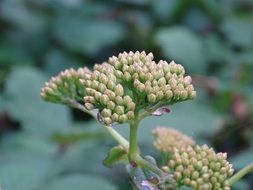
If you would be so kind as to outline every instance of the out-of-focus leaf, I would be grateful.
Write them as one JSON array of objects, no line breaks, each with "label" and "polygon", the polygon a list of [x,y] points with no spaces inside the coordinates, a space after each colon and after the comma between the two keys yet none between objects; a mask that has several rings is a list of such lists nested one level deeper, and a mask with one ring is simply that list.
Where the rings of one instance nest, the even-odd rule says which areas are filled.
[{"label": "out-of-focus leaf", "polygon": [[104,166],[102,162],[104,158],[107,153],[108,149],[105,145],[104,147],[97,139],[97,142],[92,141],[86,142],[88,141],[81,141],[69,146],[65,153],[64,153],[59,161],[60,165],[63,167],[63,171],[68,172],[80,172],[99,173],[108,169],[104,167]]},{"label": "out-of-focus leaf", "polygon": [[7,190],[12,190],[16,189],[21,190],[32,190],[36,189],[44,184],[46,181],[51,175],[50,173],[52,165],[48,162],[44,162],[38,161],[33,162],[29,161],[30,162],[13,162],[2,164],[0,166],[0,185],[2,189]]},{"label": "out-of-focus leaf", "polygon": [[21,133],[10,133],[12,134],[5,135],[2,140],[1,147],[2,152],[2,156],[0,160],[4,162],[8,161],[27,161],[33,159],[44,159],[53,158],[57,152],[57,148],[58,149],[57,145],[50,142],[43,138],[25,134]]},{"label": "out-of-focus leaf", "polygon": [[233,157],[232,156],[231,163],[232,163],[234,168],[237,169],[241,169],[247,165],[253,162],[253,148],[251,148],[249,149],[244,151]]},{"label": "out-of-focus leaf", "polygon": [[188,10],[185,16],[184,17],[184,23],[191,29],[198,32],[205,31],[203,30],[208,29],[208,26],[209,28],[211,24],[208,16],[205,12],[197,8],[193,8],[193,9]]},{"label": "out-of-focus leaf", "polygon": [[116,190],[117,188],[111,183],[102,178],[97,176],[88,175],[74,174],[70,175],[67,175],[60,178],[56,179],[50,184],[38,190],[83,190],[85,189],[90,190]]},{"label": "out-of-focus leaf", "polygon": [[248,184],[246,180],[241,180],[237,182],[233,185],[233,189],[240,190],[251,190],[251,188],[249,184]]},{"label": "out-of-focus leaf", "polygon": [[4,95],[4,100],[6,103],[6,108],[11,117],[21,122],[26,132],[36,135],[43,136],[50,136],[57,131],[61,131],[68,130],[71,124],[71,119],[70,114],[67,108],[62,106],[50,104],[43,102],[40,98],[40,89],[48,79],[38,70],[34,68],[30,67],[22,67],[24,68],[15,67],[8,78],[6,85],[6,89]]},{"label": "out-of-focus leaf", "polygon": [[176,0],[169,0],[171,1],[165,0],[157,0],[155,1],[150,1],[152,10],[159,19],[163,21],[167,21],[173,13],[173,12],[175,8],[178,3],[178,1]]},{"label": "out-of-focus leaf", "polygon": [[72,68],[77,68],[81,66],[81,63],[77,60],[73,58],[75,57],[70,56],[65,52],[60,51],[55,49],[53,49],[46,54],[44,60],[44,68],[48,75],[52,76],[57,74],[65,69]]},{"label": "out-of-focus leaf", "polygon": [[124,30],[120,24],[112,21],[100,20],[89,20],[78,17],[61,16],[56,20],[54,29],[55,37],[64,45],[73,50],[90,55],[96,54],[102,48],[112,45],[118,42],[123,38],[125,33]]},{"label": "out-of-focus leaf", "polygon": [[17,27],[27,32],[38,32],[43,31],[44,28],[46,24],[46,20],[45,19],[39,12],[35,12],[28,9],[25,5],[26,4],[17,1],[11,0],[5,0],[1,3],[0,10],[0,17]]},{"label": "out-of-focus leaf", "polygon": [[241,19],[234,17],[228,17],[221,23],[220,27],[222,31],[226,36],[226,37],[232,45],[238,46],[241,47],[252,47],[253,35],[253,25],[252,20],[248,19]]},{"label": "out-of-focus leaf", "polygon": [[117,147],[113,147],[109,152],[103,163],[104,163],[104,165],[108,167],[112,167],[112,165],[123,160],[127,159],[126,155],[126,151],[121,147],[119,146],[115,146]]},{"label": "out-of-focus leaf", "polygon": [[201,73],[205,72],[206,66],[206,61],[203,53],[203,49],[202,44],[199,38],[193,33],[186,28],[177,26],[177,27],[166,28],[162,28],[158,30],[155,36],[155,42],[160,46],[165,57],[170,60],[175,60],[175,62],[184,65],[187,69],[189,71],[197,73]]},{"label": "out-of-focus leaf", "polygon": [[212,63],[213,62],[223,63],[228,60],[229,52],[229,51],[224,45],[220,39],[219,39],[217,35],[210,35],[206,37],[205,37],[203,41],[205,47],[203,51],[204,51],[205,55],[206,56],[208,61]]}]

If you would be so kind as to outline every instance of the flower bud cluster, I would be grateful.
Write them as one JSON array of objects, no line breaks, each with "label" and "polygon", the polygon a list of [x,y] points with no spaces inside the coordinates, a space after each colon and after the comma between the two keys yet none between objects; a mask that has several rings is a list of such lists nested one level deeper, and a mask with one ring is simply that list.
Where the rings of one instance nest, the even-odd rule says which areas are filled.
[{"label": "flower bud cluster", "polygon": [[126,94],[124,88],[122,84],[118,83],[113,71],[115,69],[107,63],[102,63],[104,64],[94,66],[94,70],[91,74],[86,76],[85,80],[81,81],[86,88],[86,95],[84,98],[85,107],[88,109],[98,108],[102,117],[103,122],[108,125],[114,122],[123,123],[133,119],[134,117],[135,104],[132,99],[129,95],[124,95]]},{"label": "flower bud cluster", "polygon": [[192,146],[196,143],[195,142],[192,138],[187,136],[183,134],[177,130],[172,128],[164,127],[156,127],[152,132],[156,139],[155,140],[154,144],[155,148],[163,153],[172,153],[175,148],[179,149],[189,147],[187,146]]},{"label": "flower bud cluster", "polygon": [[227,179],[233,174],[233,169],[231,164],[227,161],[227,157],[226,153],[220,153],[216,154],[213,149],[208,147],[206,144],[202,146],[196,146],[192,147],[190,146],[186,148],[176,149],[175,150],[171,159],[168,164],[169,169],[173,171],[173,177],[178,183],[192,188],[198,190],[230,190],[227,184],[228,183]]},{"label": "flower bud cluster", "polygon": [[153,60],[153,53],[146,54],[144,51],[140,53],[139,51],[134,53],[130,51],[129,53],[124,52],[119,54],[118,57],[113,56],[109,58],[108,63],[114,67],[115,71],[114,70],[115,76],[125,83],[131,88],[133,87],[138,94],[146,99],[149,104],[155,104],[159,102],[164,102],[167,104],[169,104],[189,99],[193,99],[196,95],[196,92],[193,87],[191,77],[189,76],[184,77],[185,72],[183,66],[174,62],[168,63],[162,60],[157,63]]},{"label": "flower bud cluster", "polygon": [[57,103],[62,103],[66,104],[71,100],[82,100],[82,99],[84,95],[84,86],[80,83],[79,79],[82,78],[91,73],[91,72],[88,68],[84,67],[85,68],[79,68],[78,70],[74,70],[73,68],[60,72],[57,76],[53,77],[47,82],[46,82],[44,87],[42,89],[40,94],[42,98],[46,101]]},{"label": "flower bud cluster", "polygon": [[138,107],[138,111],[141,109],[145,109],[158,103],[162,103],[159,106],[170,104],[180,101],[194,98],[196,94],[191,83],[191,78],[188,76],[184,77],[185,72],[182,66],[173,62],[169,64],[165,61],[153,62],[153,53],[137,52],[121,53],[116,57],[114,56],[108,59],[108,63],[98,64],[94,66],[94,70],[91,71],[86,68],[82,68],[78,70],[71,69],[63,71],[57,76],[50,79],[42,90],[41,95],[43,99],[51,102],[68,104],[70,100],[75,100],[79,101],[84,100],[84,106],[89,110],[94,109],[98,109],[100,118],[104,123],[108,125],[114,122],[123,123],[133,119],[136,112],[136,107]]}]

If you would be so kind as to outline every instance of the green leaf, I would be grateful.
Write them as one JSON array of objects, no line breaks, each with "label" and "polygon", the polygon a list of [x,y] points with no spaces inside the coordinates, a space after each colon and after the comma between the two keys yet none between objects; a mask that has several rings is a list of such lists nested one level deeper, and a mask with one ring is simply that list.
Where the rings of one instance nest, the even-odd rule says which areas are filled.
[{"label": "green leaf", "polygon": [[54,133],[60,131],[68,130],[71,124],[71,118],[70,113],[67,107],[46,103],[42,101],[39,95],[40,93],[40,89],[48,79],[38,70],[32,67],[15,67],[9,76],[7,80],[6,87],[3,98],[5,102],[5,107],[7,111],[11,116],[14,119],[21,122],[22,126],[26,132],[35,135],[41,136],[45,136],[49,137]]},{"label": "green leaf", "polygon": [[51,176],[51,169],[53,165],[50,162],[38,160],[33,160],[33,162],[29,161],[30,162],[13,162],[5,163],[0,165],[0,185],[2,189],[7,190],[12,190],[16,189],[21,190],[32,190],[36,189],[46,182],[45,181]]},{"label": "green leaf", "polygon": [[41,190],[85,190],[83,189],[92,190],[115,190],[117,189],[114,185],[102,178],[97,176],[88,175],[84,175],[78,174],[80,175],[75,174],[77,175],[70,175],[64,176],[60,178],[55,180],[50,184],[47,186],[40,189]]},{"label": "green leaf", "polygon": [[66,52],[60,51],[55,49],[51,49],[45,56],[44,61],[44,69],[50,77],[57,74],[65,69],[71,68],[75,68],[76,69],[81,66],[81,63],[76,59]]},{"label": "green leaf", "polygon": [[1,143],[1,149],[3,154],[2,157],[1,161],[25,161],[33,159],[43,159],[54,158],[55,154],[58,150],[58,145],[54,144],[43,138],[22,133],[11,133],[4,136]]},{"label": "green leaf", "polygon": [[189,30],[187,28],[176,26],[177,27],[163,28],[159,29],[155,35],[155,42],[161,47],[163,55],[168,59],[171,60],[175,60],[175,62],[181,64],[185,66],[187,70],[196,73],[202,73],[205,71],[206,67],[206,58],[204,57],[202,44],[198,36],[197,36]]},{"label": "green leaf", "polygon": [[108,167],[112,167],[112,165],[118,162],[123,161],[127,159],[126,155],[126,151],[120,146],[115,146],[117,147],[113,147],[109,152],[103,163],[104,163],[104,165]]},{"label": "green leaf", "polygon": [[27,32],[38,32],[43,30],[46,24],[46,21],[42,14],[38,14],[41,12],[36,12],[29,9],[28,8],[25,4],[17,1],[4,1],[1,3],[0,10],[0,16],[7,22]]},{"label": "green leaf", "polygon": [[100,20],[93,20],[89,19],[89,20],[79,17],[73,17],[62,15],[55,21],[55,31],[54,29],[55,36],[62,44],[71,49],[76,51],[90,55],[96,54],[100,50],[105,47],[112,45],[120,41],[124,36],[124,30],[120,24],[112,21]]},{"label": "green leaf", "polygon": [[252,158],[253,152],[253,148],[249,148],[251,149],[246,150],[235,156],[230,159],[230,162],[234,165],[232,166],[236,169],[241,169],[247,165],[253,162],[253,156]]},{"label": "green leaf", "polygon": [[247,47],[252,47],[253,35],[253,24],[251,20],[252,19],[245,18],[247,19],[232,17],[227,17],[221,24],[220,26],[221,30],[226,36],[226,37],[232,45],[238,46],[240,47],[244,47],[249,48]]},{"label": "green leaf", "polygon": [[63,168],[63,172],[88,172],[99,173],[107,170],[107,169],[102,163],[102,161],[107,152],[108,148],[102,144],[99,140],[95,140],[97,141],[81,141],[71,145],[60,158],[59,163]]}]

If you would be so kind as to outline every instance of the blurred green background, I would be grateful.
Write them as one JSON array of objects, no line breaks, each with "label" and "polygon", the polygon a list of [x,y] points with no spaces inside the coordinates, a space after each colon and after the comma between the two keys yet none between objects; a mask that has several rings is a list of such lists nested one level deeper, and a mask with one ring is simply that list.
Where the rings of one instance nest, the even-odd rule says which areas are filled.
[{"label": "blurred green background", "polygon": [[[158,125],[170,125],[195,138],[199,144],[207,143],[219,151],[228,152],[229,159],[237,170],[253,160],[253,60],[253,0],[114,0],[110,1],[99,0],[0,0],[0,187],[4,190],[102,190],[127,190],[131,189],[128,177],[123,166],[114,166],[111,170],[101,164],[111,146],[116,143],[109,138],[104,130],[90,118],[77,111],[63,106],[48,104],[40,100],[39,92],[45,81],[65,68],[88,66],[106,61],[108,57],[123,51],[143,50],[154,53],[156,60],[162,59],[173,60],[185,66],[188,75],[192,75],[199,95],[196,100],[179,104],[171,107],[173,113],[157,118],[150,118],[143,121],[139,133],[139,143],[145,155],[149,154],[157,157],[158,153],[153,148],[151,130]],[[251,174],[235,186],[233,190],[253,190],[253,175]],[[118,130],[127,137],[129,129],[125,126],[118,126]]]}]

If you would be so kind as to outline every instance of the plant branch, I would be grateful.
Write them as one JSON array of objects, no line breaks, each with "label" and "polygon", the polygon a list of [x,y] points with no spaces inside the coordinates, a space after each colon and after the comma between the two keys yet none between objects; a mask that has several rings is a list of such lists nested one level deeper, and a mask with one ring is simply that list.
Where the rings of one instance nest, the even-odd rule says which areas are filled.
[{"label": "plant branch", "polygon": [[162,178],[166,176],[166,175],[163,171],[153,164],[144,159],[139,155],[138,154],[135,158],[135,161],[137,164],[138,165],[150,171],[151,171],[156,174],[160,177]]},{"label": "plant branch", "polygon": [[248,173],[253,172],[253,161],[252,163],[248,165],[239,171],[228,180],[228,185],[231,186],[237,182],[243,177],[248,174]]},{"label": "plant branch", "polygon": [[[151,171],[156,174],[160,177],[162,178],[167,175],[160,169],[146,160],[141,157],[138,152],[137,139],[137,133],[138,127],[140,120],[137,116],[134,121],[130,124],[130,143],[112,127],[103,125],[101,126],[109,133],[129,154],[130,161],[133,161],[140,166]],[[88,110],[82,105],[76,101],[75,100],[71,100],[70,102],[69,100],[69,105],[74,108],[78,109],[90,115],[96,119],[98,122],[98,120],[95,114],[94,114]]]},{"label": "plant branch", "polygon": [[136,116],[134,120],[130,123],[130,134],[129,139],[130,143],[129,150],[129,155],[128,153],[129,160],[130,162],[134,160],[135,160],[136,155],[138,154],[137,137],[138,126],[139,124],[138,116]]},{"label": "plant branch", "polygon": [[[129,142],[115,130],[112,126],[108,126],[102,125],[103,128],[106,129],[113,138],[126,150],[128,151],[129,147]],[[70,106],[74,108],[79,109],[79,110],[92,116],[95,120],[99,122],[97,117],[96,114],[95,114],[88,110],[82,105],[76,101],[74,100],[70,100],[69,103]]]}]

